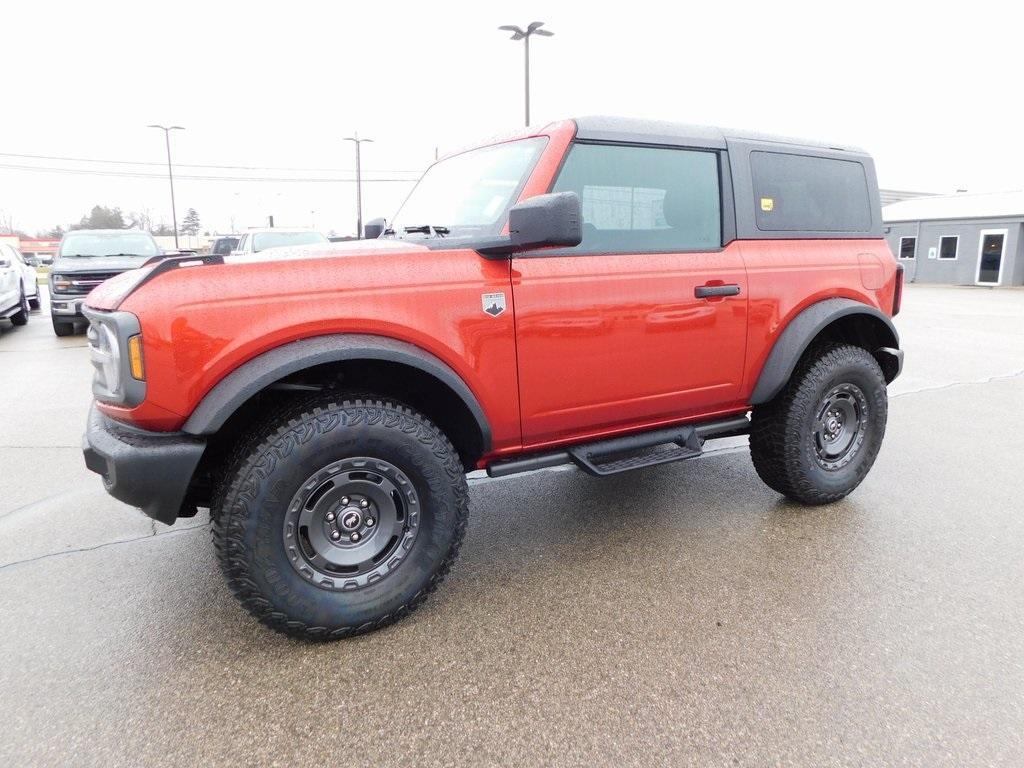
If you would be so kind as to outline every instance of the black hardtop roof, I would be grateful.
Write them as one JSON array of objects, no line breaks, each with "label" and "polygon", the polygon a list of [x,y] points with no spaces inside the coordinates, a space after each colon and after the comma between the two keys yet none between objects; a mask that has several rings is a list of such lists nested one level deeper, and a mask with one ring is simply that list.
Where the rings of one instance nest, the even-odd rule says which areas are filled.
[{"label": "black hardtop roof", "polygon": [[864,150],[853,146],[765,134],[748,131],[656,120],[608,116],[586,116],[573,119],[577,126],[577,138],[587,140],[718,148],[726,149],[728,139],[769,144],[782,144],[801,147],[865,154]]}]

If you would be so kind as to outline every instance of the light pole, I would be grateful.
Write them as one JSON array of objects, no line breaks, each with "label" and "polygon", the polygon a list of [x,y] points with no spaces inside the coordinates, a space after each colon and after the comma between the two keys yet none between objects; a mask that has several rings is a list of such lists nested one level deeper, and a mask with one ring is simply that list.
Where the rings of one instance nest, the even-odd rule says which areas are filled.
[{"label": "light pole", "polygon": [[373,139],[359,139],[357,131],[353,137],[345,137],[344,140],[354,142],[356,150],[356,192],[357,214],[357,225],[356,238],[361,239],[363,234],[362,223],[361,182],[361,143],[372,143]]},{"label": "light pole", "polygon": [[534,21],[530,23],[525,31],[517,26],[511,25],[499,26],[499,30],[512,32],[511,41],[524,40],[525,64],[525,125],[530,126],[530,79],[529,46],[531,35],[548,36],[553,36],[554,33],[541,28],[545,22]]},{"label": "light pole", "polygon": [[174,232],[175,246],[175,250],[179,249],[174,193],[172,165],[169,138],[169,132],[172,130],[185,130],[180,126],[172,126],[168,127],[153,124],[146,127],[159,129],[164,131],[166,147],[172,209],[172,219]]}]

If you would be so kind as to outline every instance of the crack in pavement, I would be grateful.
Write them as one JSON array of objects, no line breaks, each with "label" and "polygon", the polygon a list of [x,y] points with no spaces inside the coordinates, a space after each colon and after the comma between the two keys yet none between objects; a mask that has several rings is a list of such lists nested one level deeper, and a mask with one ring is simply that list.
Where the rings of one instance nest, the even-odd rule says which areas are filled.
[{"label": "crack in pavement", "polygon": [[0,564],[0,571],[17,566],[36,562],[60,556],[93,551],[114,546],[133,543],[185,532],[208,528],[207,522],[197,525],[189,526],[160,533],[120,540],[104,542],[93,546],[71,549],[48,553],[27,559]]},{"label": "crack in pavement", "polygon": [[895,394],[889,396],[889,399],[894,399],[910,395],[944,390],[954,388],[960,386],[981,385],[1020,378],[1024,378],[1024,369],[1005,374],[1001,374],[982,379],[963,381],[957,381],[944,384],[924,387]]}]

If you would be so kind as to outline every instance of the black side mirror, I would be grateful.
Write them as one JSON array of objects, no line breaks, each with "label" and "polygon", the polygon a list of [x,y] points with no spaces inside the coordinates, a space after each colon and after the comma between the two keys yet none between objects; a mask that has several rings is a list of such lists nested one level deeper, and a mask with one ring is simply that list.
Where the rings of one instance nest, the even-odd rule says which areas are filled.
[{"label": "black side mirror", "polygon": [[574,247],[582,242],[582,209],[578,195],[574,192],[562,192],[536,196],[514,206],[509,210],[509,235],[476,248],[479,252],[487,256],[503,257],[514,252],[547,247]]},{"label": "black side mirror", "polygon": [[382,235],[386,228],[386,220],[382,218],[378,218],[367,222],[364,226],[363,235],[363,239],[377,239]]}]

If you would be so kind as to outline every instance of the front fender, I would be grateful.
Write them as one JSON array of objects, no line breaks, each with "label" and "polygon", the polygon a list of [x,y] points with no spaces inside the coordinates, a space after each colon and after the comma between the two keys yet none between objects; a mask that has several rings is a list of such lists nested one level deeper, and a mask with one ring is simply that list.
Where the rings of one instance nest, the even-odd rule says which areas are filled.
[{"label": "front fender", "polygon": [[363,334],[333,334],[304,339],[284,344],[253,358],[226,376],[207,393],[183,426],[182,432],[192,435],[213,435],[241,405],[271,384],[291,374],[317,365],[353,359],[378,360],[405,364],[423,371],[444,383],[460,398],[474,418],[480,431],[484,453],[491,448],[491,430],[483,408],[466,383],[447,364],[428,352],[411,344],[386,337]]}]

